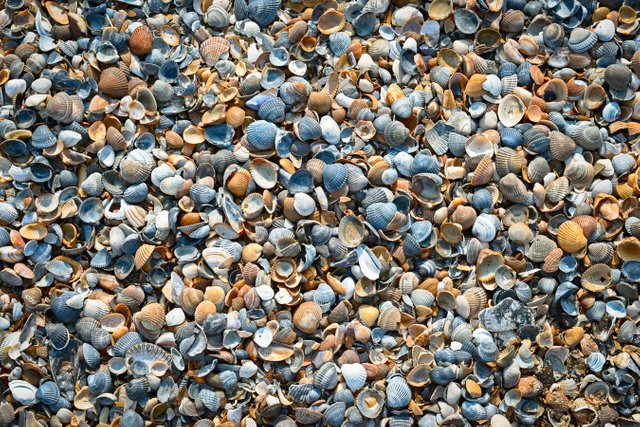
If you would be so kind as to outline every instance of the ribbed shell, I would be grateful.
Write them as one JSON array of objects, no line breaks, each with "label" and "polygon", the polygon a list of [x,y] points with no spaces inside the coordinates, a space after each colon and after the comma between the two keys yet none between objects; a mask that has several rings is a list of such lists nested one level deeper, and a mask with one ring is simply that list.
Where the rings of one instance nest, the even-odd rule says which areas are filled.
[{"label": "ribbed shell", "polygon": [[571,33],[569,37],[568,45],[571,50],[578,53],[585,52],[590,49],[594,46],[598,39],[597,35],[593,32],[590,31],[583,28],[574,28]]},{"label": "ribbed shell", "polygon": [[105,94],[114,98],[122,98],[128,94],[128,82],[126,74],[120,69],[116,67],[112,67],[106,69],[101,72],[98,87]]},{"label": "ribbed shell", "polygon": [[549,184],[546,188],[547,197],[550,202],[556,203],[565,198],[570,192],[570,185],[569,181],[567,177],[563,176],[558,178]]},{"label": "ribbed shell", "polygon": [[308,301],[299,305],[293,316],[293,322],[296,327],[303,332],[309,334],[313,334],[319,326],[319,323],[322,318],[322,309],[316,302]]},{"label": "ribbed shell", "polygon": [[545,236],[540,235],[535,237],[531,244],[526,252],[526,255],[531,261],[540,263],[544,261],[547,256],[553,249],[557,248],[557,243]]},{"label": "ribbed shell", "polygon": [[572,221],[566,221],[559,226],[557,237],[558,245],[565,251],[569,253],[578,253],[587,246],[587,240],[583,233],[582,228],[576,223]]},{"label": "ribbed shell", "polygon": [[549,148],[554,159],[558,160],[563,161],[567,159],[574,154],[576,146],[575,142],[568,136],[561,132],[557,131],[553,131],[549,133]]},{"label": "ribbed shell", "polygon": [[499,182],[499,187],[501,192],[506,199],[514,203],[521,203],[527,200],[528,196],[527,189],[524,183],[513,173],[509,173],[502,178]]},{"label": "ribbed shell", "polygon": [[325,390],[330,390],[336,387],[339,379],[335,364],[328,362],[321,366],[314,374],[314,384],[318,387]]},{"label": "ribbed shell", "polygon": [[133,53],[139,56],[145,55],[151,52],[152,48],[153,38],[153,34],[151,30],[148,26],[144,25],[139,25],[131,34],[129,41],[129,47]]},{"label": "ribbed shell", "polygon": [[406,407],[410,403],[412,396],[411,389],[404,378],[400,376],[394,376],[388,381],[386,389],[387,406],[392,409],[398,409]]},{"label": "ribbed shell", "polygon": [[67,118],[73,114],[73,99],[65,92],[58,92],[51,98],[47,104],[46,111],[47,115],[54,120],[59,122],[63,122],[67,120]]},{"label": "ribbed shell", "polygon": [[200,45],[200,53],[205,62],[209,67],[213,67],[223,54],[227,52],[230,48],[230,43],[225,39],[221,37],[211,37],[203,41]]}]

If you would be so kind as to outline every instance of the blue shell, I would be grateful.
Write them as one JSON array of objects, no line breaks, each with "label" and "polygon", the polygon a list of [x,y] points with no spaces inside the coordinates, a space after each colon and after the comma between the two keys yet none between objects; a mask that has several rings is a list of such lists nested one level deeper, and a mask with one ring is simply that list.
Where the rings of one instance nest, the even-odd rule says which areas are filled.
[{"label": "blue shell", "polygon": [[516,148],[524,143],[524,137],[522,133],[518,130],[514,128],[503,127],[499,132],[500,134],[502,144],[507,147],[512,148]]},{"label": "blue shell", "polygon": [[246,131],[247,138],[250,144],[259,150],[268,150],[274,147],[275,140],[278,127],[274,124],[264,120],[258,120],[248,125]]},{"label": "blue shell", "polygon": [[123,199],[128,203],[135,204],[141,203],[146,200],[148,193],[148,189],[147,185],[143,182],[135,185],[129,186],[125,191],[123,195]]},{"label": "blue shell", "polygon": [[429,154],[424,153],[420,153],[415,156],[411,166],[411,170],[413,174],[426,173],[438,173],[440,168],[439,164],[435,157]]},{"label": "blue shell", "polygon": [[348,48],[352,42],[351,37],[347,33],[343,32],[339,32],[329,35],[329,46],[333,53],[338,57],[339,57],[346,53]]},{"label": "blue shell", "polygon": [[476,191],[473,195],[472,202],[473,207],[481,211],[488,211],[492,210],[494,202],[493,197],[489,191],[483,188]]},{"label": "blue shell", "polygon": [[519,66],[517,70],[518,80],[518,86],[530,86],[533,82],[530,71],[531,63],[525,62]]},{"label": "blue shell", "polygon": [[502,78],[516,74],[518,66],[516,64],[509,62],[505,62],[500,65],[500,66],[498,70],[498,77],[502,79]]},{"label": "blue shell", "polygon": [[51,381],[46,382],[42,383],[36,392],[36,399],[41,403],[47,405],[52,405],[56,403],[60,398],[60,391],[58,386],[55,382]]},{"label": "blue shell", "polygon": [[380,230],[384,230],[392,220],[394,216],[397,211],[396,205],[392,203],[375,203],[367,207],[366,212],[366,218],[373,228]]},{"label": "blue shell", "polygon": [[120,420],[120,425],[128,427],[144,427],[145,423],[142,417],[136,412],[130,409],[126,409],[123,414]]},{"label": "blue shell", "polygon": [[400,376],[394,376],[388,381],[386,390],[387,404],[388,408],[397,409],[404,408],[410,403],[412,395],[411,389],[404,378]]},{"label": "blue shell", "polygon": [[640,282],[640,261],[632,260],[633,261],[628,261],[623,264],[621,269],[622,273],[625,278],[633,283],[637,283]]},{"label": "blue shell", "polygon": [[314,183],[313,176],[309,170],[303,169],[299,169],[291,175],[288,182],[287,187],[290,193],[294,194],[297,193],[308,193],[312,191],[314,187]]},{"label": "blue shell", "polygon": [[433,224],[429,221],[416,221],[411,226],[411,234],[414,239],[421,245],[427,241],[433,230]]},{"label": "blue shell", "polygon": [[234,128],[230,125],[226,123],[216,125],[205,128],[205,137],[206,141],[217,147],[221,148],[225,148],[231,145],[235,132]]},{"label": "blue shell", "polygon": [[103,393],[110,391],[112,387],[112,382],[111,377],[109,373],[104,371],[100,371],[87,377],[87,384],[92,395],[97,396]]},{"label": "blue shell", "polygon": [[318,121],[310,117],[304,116],[298,123],[298,137],[303,141],[310,141],[319,139],[321,137],[322,131],[321,127]]},{"label": "blue shell", "polygon": [[325,166],[323,170],[323,178],[324,188],[330,193],[337,191],[345,185],[347,181],[347,177],[348,173],[347,169],[344,164],[331,164]]},{"label": "blue shell", "polygon": [[280,98],[276,97],[272,97],[261,104],[258,110],[258,114],[261,119],[274,123],[279,123],[285,120],[285,104]]},{"label": "blue shell", "polygon": [[57,320],[63,323],[69,323],[75,321],[79,317],[81,310],[77,309],[71,307],[66,304],[67,300],[74,297],[78,295],[76,292],[69,291],[62,294],[58,296],[53,296],[51,303],[51,308],[56,319]]},{"label": "blue shell", "polygon": [[205,185],[201,184],[193,184],[190,190],[190,197],[197,203],[202,204],[206,204],[211,202],[215,198],[217,194],[215,190]]},{"label": "blue shell", "polygon": [[87,343],[82,343],[82,356],[85,364],[91,369],[95,369],[100,366],[101,358],[100,353],[94,347]]},{"label": "blue shell", "polygon": [[35,148],[42,149],[54,146],[57,140],[56,137],[46,125],[40,125],[33,131],[31,139],[31,143]]},{"label": "blue shell", "polygon": [[113,347],[113,356],[124,357],[126,353],[133,345],[138,344],[143,342],[143,341],[139,333],[135,332],[128,332],[121,337],[120,337]]},{"label": "blue shell", "polygon": [[280,0],[250,0],[248,6],[248,13],[252,20],[254,21],[262,27],[270,26],[275,21],[280,4]]}]

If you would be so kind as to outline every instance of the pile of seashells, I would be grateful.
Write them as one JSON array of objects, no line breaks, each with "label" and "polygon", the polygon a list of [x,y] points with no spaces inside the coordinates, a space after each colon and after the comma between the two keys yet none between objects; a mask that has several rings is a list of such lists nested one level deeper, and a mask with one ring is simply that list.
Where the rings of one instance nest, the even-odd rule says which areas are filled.
[{"label": "pile of seashells", "polygon": [[108,0],[0,0],[0,426],[337,426],[640,426],[640,169],[638,163],[640,124],[639,2],[615,0],[435,0],[431,2],[378,0]]}]

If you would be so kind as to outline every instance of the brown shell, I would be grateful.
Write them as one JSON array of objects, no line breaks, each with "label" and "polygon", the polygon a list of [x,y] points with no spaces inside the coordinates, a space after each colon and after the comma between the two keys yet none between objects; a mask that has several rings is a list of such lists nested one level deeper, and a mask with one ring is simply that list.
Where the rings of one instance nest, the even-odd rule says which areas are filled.
[{"label": "brown shell", "polygon": [[301,20],[294,23],[289,29],[289,41],[292,43],[298,43],[307,32],[308,30],[308,26],[306,22]]},{"label": "brown shell", "polygon": [[147,332],[153,332],[157,333],[165,324],[165,309],[163,304],[158,303],[150,303],[143,306],[139,313],[135,315],[136,324],[140,330],[141,329]]},{"label": "brown shell", "polygon": [[100,75],[100,80],[98,84],[100,90],[107,95],[114,98],[122,98],[128,94],[128,83],[126,74],[120,69],[116,67],[111,67],[104,70]]},{"label": "brown shell", "polygon": [[464,231],[472,227],[477,217],[477,213],[475,209],[470,206],[463,205],[459,205],[456,209],[451,216],[451,221],[460,225]]},{"label": "brown shell", "polygon": [[65,92],[59,92],[49,100],[47,104],[46,111],[47,115],[55,120],[62,121],[69,117],[73,112],[73,99]]},{"label": "brown shell", "polygon": [[393,331],[397,330],[400,324],[401,318],[401,314],[398,308],[394,306],[385,309],[380,312],[378,319],[378,326],[387,331]]},{"label": "brown shell", "polygon": [[553,131],[549,133],[550,144],[549,145],[550,151],[554,159],[558,160],[563,161],[567,159],[574,154],[576,146],[575,142],[568,136],[561,132],[557,131]]},{"label": "brown shell", "polygon": [[245,195],[249,184],[251,180],[251,173],[247,169],[241,168],[231,174],[226,183],[228,189],[236,196],[240,197]]},{"label": "brown shell", "polygon": [[333,98],[329,92],[323,90],[318,92],[311,92],[308,101],[308,108],[311,110],[316,112],[321,115],[325,114],[330,111],[333,100]]},{"label": "brown shell", "polygon": [[320,325],[320,321],[322,318],[322,308],[315,302],[311,301],[307,301],[298,306],[293,316],[293,323],[299,330],[307,334],[314,334]]},{"label": "brown shell", "polygon": [[584,336],[585,334],[584,327],[577,326],[566,330],[563,335],[564,341],[566,345],[570,347],[574,347],[578,345]]},{"label": "brown shell", "polygon": [[480,161],[474,170],[470,181],[471,185],[476,186],[484,185],[492,181],[495,172],[495,168],[493,162],[491,158],[491,154],[486,154]]},{"label": "brown shell", "polygon": [[559,268],[560,261],[564,254],[563,250],[559,248],[555,248],[549,252],[549,254],[545,257],[542,269],[544,272],[551,273],[556,272]]},{"label": "brown shell", "polygon": [[129,46],[131,51],[135,54],[139,56],[146,55],[152,51],[152,44],[154,39],[153,34],[151,30],[148,26],[144,25],[139,25],[131,34],[129,41]]},{"label": "brown shell", "polygon": [[200,51],[201,55],[208,67],[213,67],[222,55],[230,49],[230,43],[225,39],[221,37],[210,37],[201,43],[200,47]]},{"label": "brown shell", "polygon": [[185,313],[189,315],[193,316],[199,304],[203,301],[204,297],[204,293],[200,289],[194,288],[185,288],[182,292],[180,296],[180,304]]},{"label": "brown shell", "polygon": [[246,115],[245,110],[237,106],[233,106],[226,110],[226,122],[230,125],[235,128],[240,127],[243,123],[245,119]]},{"label": "brown shell", "polygon": [[346,23],[345,15],[332,8],[322,14],[318,20],[317,27],[318,31],[323,34],[328,35],[341,31],[344,27]]},{"label": "brown shell", "polygon": [[565,251],[569,253],[578,253],[586,247],[587,243],[587,239],[584,235],[582,228],[576,223],[572,221],[566,221],[559,226],[557,237],[558,245]]},{"label": "brown shell", "polygon": [[114,127],[109,127],[106,132],[106,143],[112,147],[116,151],[121,151],[127,149],[127,142],[125,138],[119,130]]},{"label": "brown shell", "polygon": [[596,219],[590,216],[586,215],[579,215],[572,219],[572,221],[578,224],[582,229],[584,235],[588,238],[595,232],[598,227],[598,223]]},{"label": "brown shell", "polygon": [[469,314],[468,318],[472,318],[476,317],[479,312],[487,306],[487,296],[486,292],[483,288],[479,287],[474,287],[465,291],[462,296],[467,301],[469,308]]},{"label": "brown shell", "polygon": [[141,269],[147,262],[150,259],[151,255],[155,249],[155,246],[148,244],[142,244],[137,250],[134,257],[134,262],[136,270]]}]

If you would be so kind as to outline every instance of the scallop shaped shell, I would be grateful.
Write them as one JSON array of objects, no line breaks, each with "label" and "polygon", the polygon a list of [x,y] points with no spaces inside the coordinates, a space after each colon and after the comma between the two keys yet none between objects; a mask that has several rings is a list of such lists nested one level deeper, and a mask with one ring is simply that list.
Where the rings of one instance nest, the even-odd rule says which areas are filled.
[{"label": "scallop shaped shell", "polygon": [[334,389],[337,385],[339,380],[338,373],[336,367],[334,363],[329,362],[321,366],[314,374],[314,384],[318,387],[324,390],[329,390]]},{"label": "scallop shaped shell", "polygon": [[348,248],[355,248],[363,241],[366,236],[365,228],[361,220],[356,215],[347,215],[340,220],[339,231],[339,238]]},{"label": "scallop shaped shell", "polygon": [[129,47],[131,51],[136,55],[141,56],[145,55],[151,52],[152,48],[153,38],[153,34],[151,30],[148,26],[144,25],[139,25],[131,34],[129,40]]},{"label": "scallop shaped shell", "polygon": [[560,225],[557,236],[558,244],[563,250],[569,253],[577,253],[584,249],[587,244],[587,240],[583,233],[582,228],[576,223],[572,221],[566,221]]},{"label": "scallop shaped shell", "polygon": [[252,123],[247,127],[246,132],[247,138],[250,144],[259,150],[267,150],[273,148],[275,141],[277,130],[277,126],[273,123],[263,120],[259,120]]},{"label": "scallop shaped shell", "polygon": [[140,343],[130,347],[125,356],[125,363],[131,373],[135,376],[142,376],[150,374],[156,375],[162,373],[161,375],[171,366],[172,360],[170,354],[165,351],[160,347],[151,343]]},{"label": "scallop shaped shell", "polygon": [[229,51],[231,44],[225,38],[219,37],[210,37],[203,41],[200,45],[200,55],[204,60],[208,67],[213,67],[223,54]]},{"label": "scallop shaped shell", "polygon": [[319,326],[320,321],[322,318],[322,309],[316,302],[308,301],[299,305],[293,316],[293,323],[299,330],[307,334],[314,334]]},{"label": "scallop shaped shell", "polygon": [[378,319],[378,326],[383,329],[387,331],[395,331],[399,328],[401,319],[401,313],[397,307],[391,306],[380,311]]},{"label": "scallop shaped shell", "polygon": [[340,368],[342,375],[347,386],[350,390],[354,392],[359,390],[365,385],[367,378],[367,374],[366,370],[362,364],[358,363],[351,364],[343,364]]},{"label": "scallop shaped shell", "polygon": [[526,187],[524,183],[513,173],[509,173],[502,178],[499,182],[499,187],[501,192],[506,199],[514,203],[522,203],[528,199],[529,195]]},{"label": "scallop shaped shell", "polygon": [[578,27],[573,29],[569,35],[568,46],[572,51],[578,53],[587,51],[593,47],[598,40],[597,35],[593,32],[583,28]]},{"label": "scallop shaped shell", "polygon": [[65,92],[58,92],[48,101],[46,109],[47,116],[58,122],[62,122],[66,121],[68,117],[72,115],[73,111],[73,101],[71,97]]},{"label": "scallop shaped shell", "polygon": [[404,378],[401,376],[394,376],[387,382],[386,393],[387,398],[386,403],[389,408],[395,409],[404,408],[410,403],[412,396],[411,389]]},{"label": "scallop shaped shell", "polygon": [[563,176],[558,178],[549,184],[546,188],[546,192],[548,200],[553,203],[557,203],[566,197],[570,192],[570,184],[568,178]]},{"label": "scallop shaped shell", "polygon": [[129,85],[126,74],[119,68],[115,67],[111,67],[104,70],[100,73],[100,79],[98,85],[99,89],[105,94],[114,98],[121,98],[127,95]]},{"label": "scallop shaped shell", "polygon": [[565,134],[561,132],[557,131],[553,131],[549,133],[549,141],[550,139],[549,148],[551,153],[554,159],[562,161],[567,160],[570,156],[574,154],[576,146],[575,142],[571,138]]},{"label": "scallop shaped shell", "polygon": [[549,253],[557,247],[557,243],[543,235],[539,235],[534,238],[526,252],[526,256],[533,262],[543,262]]}]

